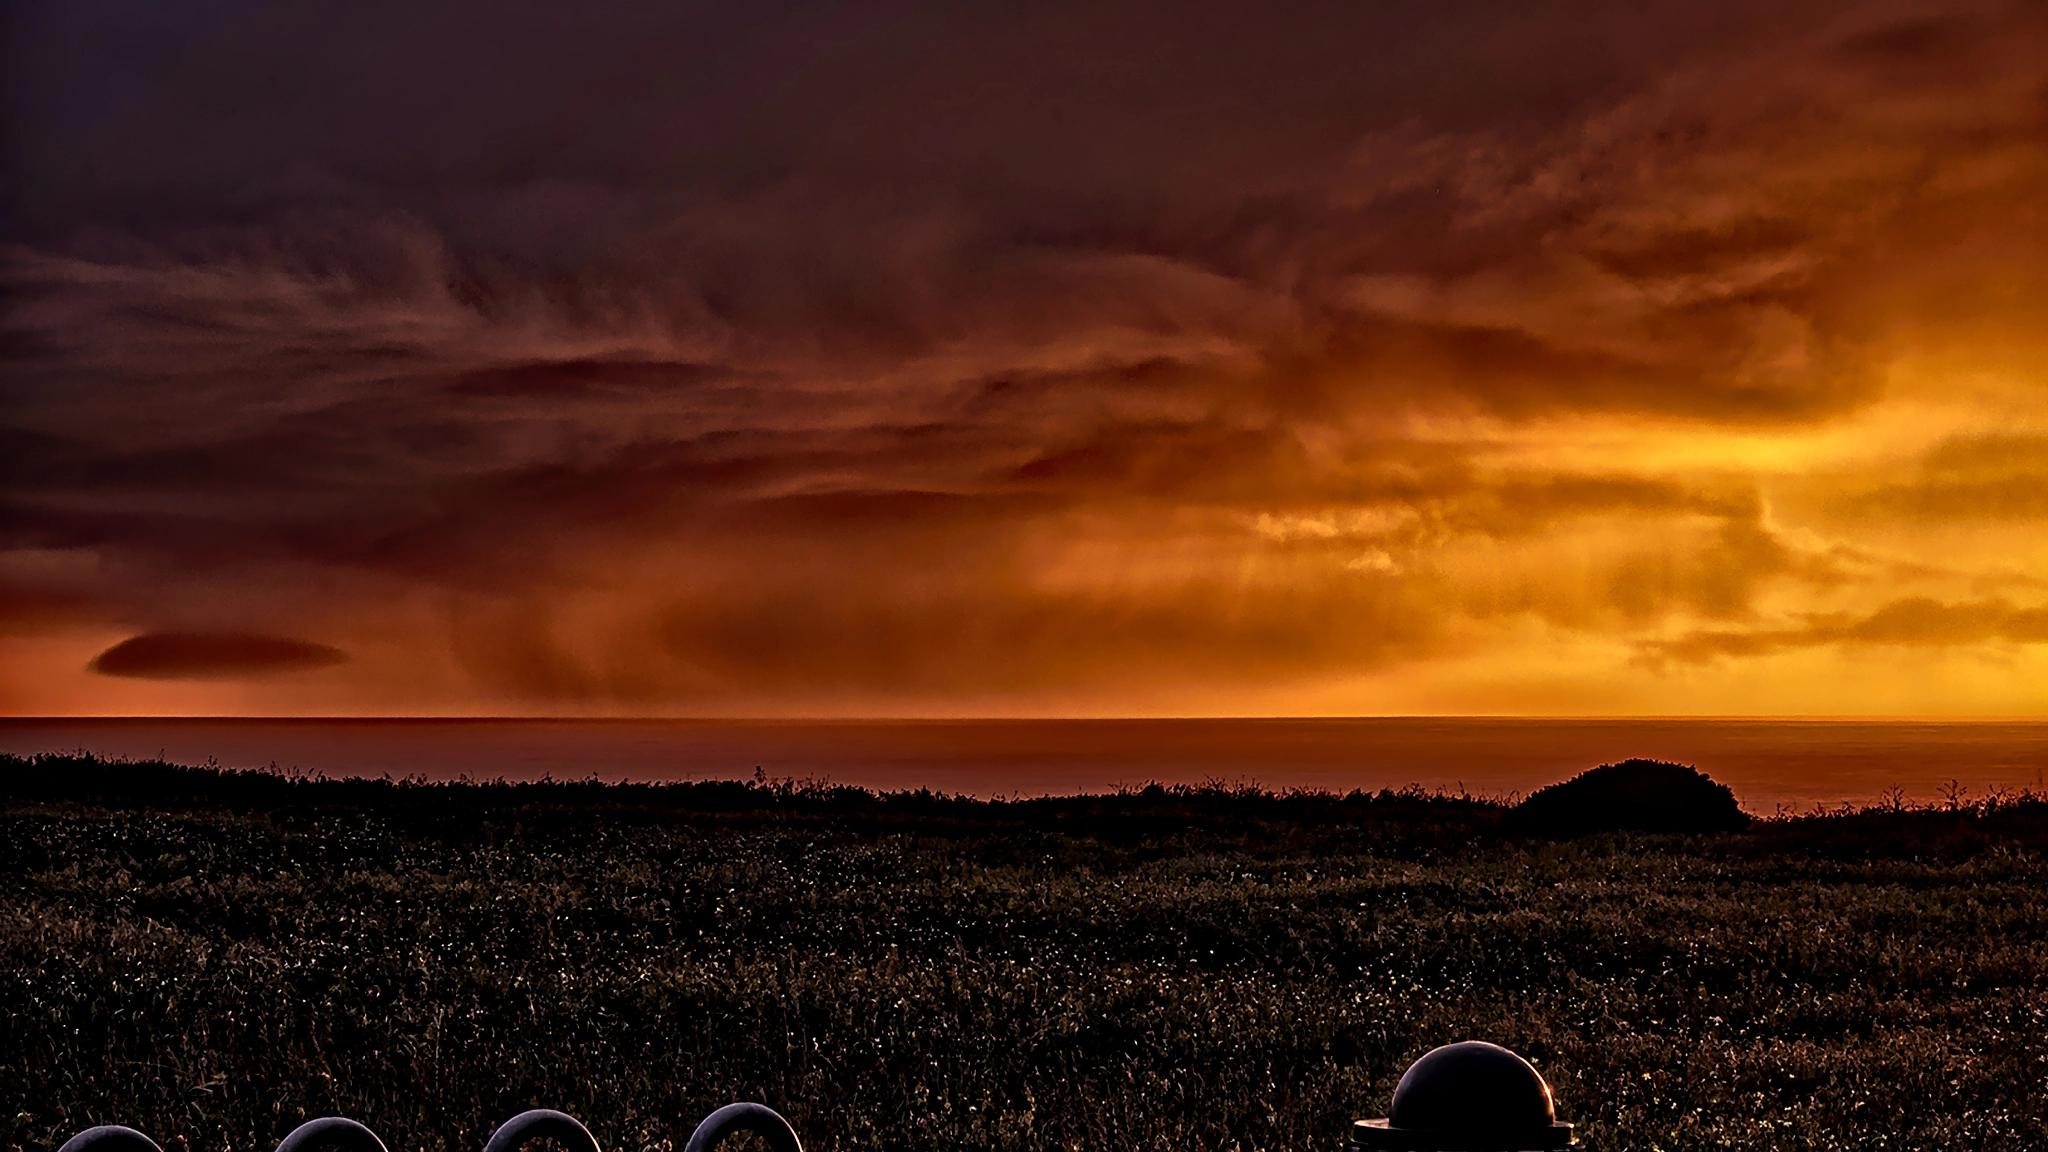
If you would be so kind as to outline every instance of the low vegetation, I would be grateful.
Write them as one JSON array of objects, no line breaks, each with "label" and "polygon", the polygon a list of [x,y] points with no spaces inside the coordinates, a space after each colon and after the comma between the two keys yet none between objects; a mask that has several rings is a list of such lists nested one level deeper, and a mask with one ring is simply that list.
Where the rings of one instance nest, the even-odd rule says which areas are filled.
[{"label": "low vegetation", "polygon": [[395,1152],[481,1148],[491,1124],[531,1106],[557,1106],[584,1118],[607,1149],[678,1149],[696,1119],[731,1099],[761,1099],[788,1114],[811,1149],[1338,1149],[1351,1117],[1381,1115],[1405,1064],[1439,1042],[1490,1038],[1533,1059],[1588,1149],[2022,1149],[2048,1129],[2048,804],[2030,796],[1764,820],[1739,833],[1526,838],[1487,800],[1393,792],[1336,797],[1208,787],[1005,804],[766,782],[650,787],[330,782],[49,756],[0,765],[0,1146],[45,1150],[92,1123],[130,1123],[176,1152],[265,1152],[302,1119],[336,1112],[365,1120]]}]

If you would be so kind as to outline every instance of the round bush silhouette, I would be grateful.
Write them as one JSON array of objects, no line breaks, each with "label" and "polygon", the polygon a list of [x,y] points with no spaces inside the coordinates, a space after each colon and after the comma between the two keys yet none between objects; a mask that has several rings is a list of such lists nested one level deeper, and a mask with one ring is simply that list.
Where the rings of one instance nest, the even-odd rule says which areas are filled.
[{"label": "round bush silhouette", "polygon": [[1638,758],[1594,768],[1569,780],[1537,790],[1508,814],[1509,828],[1538,836],[1569,837],[1618,830],[1673,833],[1705,833],[1743,830],[1749,822],[1729,788],[1688,766]]}]

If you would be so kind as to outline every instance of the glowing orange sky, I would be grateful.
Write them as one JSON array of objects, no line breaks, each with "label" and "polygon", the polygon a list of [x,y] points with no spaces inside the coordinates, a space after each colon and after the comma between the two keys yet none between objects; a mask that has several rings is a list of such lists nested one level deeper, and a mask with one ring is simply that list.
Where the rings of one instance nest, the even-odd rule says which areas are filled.
[{"label": "glowing orange sky", "polygon": [[[624,3],[572,28],[522,9],[489,44],[423,16],[109,31],[86,5],[30,7],[11,126],[27,189],[8,210],[5,534],[0,552],[0,708],[12,714],[1343,714],[2048,715],[2048,14],[2028,3],[1598,6],[1546,15],[1523,5],[1453,4],[1401,15],[1311,4],[1260,12],[1131,3],[969,13],[880,4],[684,14]],[[381,89],[348,86],[365,51],[398,61]]]}]

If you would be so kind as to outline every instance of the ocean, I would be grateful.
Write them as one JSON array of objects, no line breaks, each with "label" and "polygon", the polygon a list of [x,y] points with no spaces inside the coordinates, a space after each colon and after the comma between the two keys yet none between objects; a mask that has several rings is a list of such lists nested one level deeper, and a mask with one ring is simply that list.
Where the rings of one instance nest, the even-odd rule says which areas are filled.
[{"label": "ocean", "polygon": [[983,797],[1067,794],[1157,783],[1253,783],[1272,789],[1374,790],[1407,786],[1512,798],[1602,763],[1641,756],[1690,764],[1729,785],[1748,810],[1761,814],[1876,801],[1893,786],[1917,803],[1941,800],[1952,781],[1970,800],[2002,791],[2041,790],[2048,761],[2048,721],[1942,721],[1687,719],[1489,719],[1445,718],[773,721],[735,720],[317,719],[116,719],[0,718],[0,752],[88,751],[104,756],[368,777],[455,779],[661,781],[753,777],[816,779],[883,790],[926,788]]}]

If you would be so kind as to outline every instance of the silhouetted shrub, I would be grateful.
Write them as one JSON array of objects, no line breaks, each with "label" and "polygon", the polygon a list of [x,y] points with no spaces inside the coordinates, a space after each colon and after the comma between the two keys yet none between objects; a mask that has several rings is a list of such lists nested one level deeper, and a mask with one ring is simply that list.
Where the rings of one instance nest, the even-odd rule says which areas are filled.
[{"label": "silhouetted shrub", "polygon": [[1533,793],[1510,813],[1506,825],[1513,830],[1541,836],[1568,837],[1620,830],[1677,833],[1702,833],[1743,830],[1749,823],[1729,788],[1688,766],[1633,758],[1617,764],[1604,765]]}]

